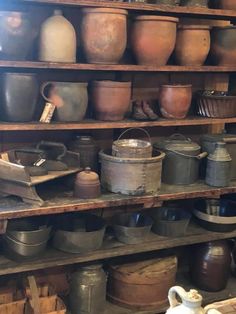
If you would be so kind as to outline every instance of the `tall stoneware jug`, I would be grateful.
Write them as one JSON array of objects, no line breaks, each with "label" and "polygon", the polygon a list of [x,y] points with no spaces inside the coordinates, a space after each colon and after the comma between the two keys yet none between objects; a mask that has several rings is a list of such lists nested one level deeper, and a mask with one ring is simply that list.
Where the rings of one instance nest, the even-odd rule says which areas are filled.
[{"label": "tall stoneware jug", "polygon": [[104,313],[105,306],[106,300],[106,276],[103,270],[101,265],[91,265],[89,266],[83,267],[78,270],[73,274],[72,279],[70,283],[70,287],[69,300],[71,312],[73,314],[100,314]]},{"label": "tall stoneware jug", "polygon": [[14,122],[23,122],[32,121],[35,112],[39,91],[39,86],[36,74],[24,73],[4,73],[2,77],[2,88],[1,119],[5,121]]},{"label": "tall stoneware jug", "polygon": [[228,279],[230,274],[231,256],[231,252],[229,244],[226,240],[221,240],[219,241],[214,241],[194,246],[191,252],[190,257],[190,272],[191,278],[194,284],[198,287],[203,290],[214,292],[222,290],[226,287]]},{"label": "tall stoneware jug", "polygon": [[76,62],[76,34],[75,30],[73,26],[63,15],[62,10],[55,10],[53,16],[48,18],[42,25],[40,34],[39,55],[39,61],[58,62],[65,62],[72,63]]}]

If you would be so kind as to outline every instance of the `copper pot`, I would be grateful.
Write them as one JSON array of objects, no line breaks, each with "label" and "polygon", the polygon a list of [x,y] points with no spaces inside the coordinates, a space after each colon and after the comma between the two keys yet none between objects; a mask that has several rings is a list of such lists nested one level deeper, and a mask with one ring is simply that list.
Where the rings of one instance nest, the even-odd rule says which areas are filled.
[{"label": "copper pot", "polygon": [[[199,66],[203,65],[207,57],[210,50],[210,27],[206,25],[183,25],[178,28],[177,37],[175,51],[175,57],[177,64],[185,66]],[[197,50],[196,47],[196,42],[197,44]]]},{"label": "copper pot", "polygon": [[236,26],[227,26],[225,27],[214,27],[211,34],[211,56],[215,64],[220,65],[235,65],[236,63]]},{"label": "copper pot", "polygon": [[163,117],[167,118],[176,119],[181,119],[185,118],[189,110],[191,104],[192,96],[192,85],[162,85],[160,89],[159,99],[160,109],[163,116]]},{"label": "copper pot", "polygon": [[94,107],[96,119],[106,121],[118,121],[123,119],[125,114],[128,110],[130,105],[131,93],[131,82],[126,82],[104,81],[95,81],[92,83],[91,96],[91,102]]},{"label": "copper pot", "polygon": [[74,196],[79,198],[86,199],[98,198],[101,195],[101,191],[99,178],[98,174],[94,172],[88,167],[84,169],[86,170],[85,171],[79,172],[76,177],[74,189]]},{"label": "copper pot", "polygon": [[127,16],[128,12],[126,10],[107,8],[88,8],[83,10],[83,16],[81,30],[82,45],[86,56],[87,61],[90,63],[101,63],[114,64],[118,63],[122,56],[125,50],[127,42]]},{"label": "copper pot", "polygon": [[147,16],[138,16],[135,20],[132,28],[131,35],[131,43],[133,51],[137,60],[137,64],[148,65],[152,65],[163,66],[167,64],[168,60],[172,53],[174,49],[176,40],[176,32],[178,19],[173,17],[159,16]]},{"label": "copper pot", "polygon": [[236,10],[236,4],[235,0],[218,0],[218,4],[219,2],[218,7],[221,9],[223,9]]},{"label": "copper pot", "polygon": [[222,290],[226,287],[228,279],[230,274],[231,256],[231,252],[229,244],[226,240],[220,240],[197,245],[192,249],[190,256],[190,273],[193,283],[198,287],[203,290],[214,292]]}]

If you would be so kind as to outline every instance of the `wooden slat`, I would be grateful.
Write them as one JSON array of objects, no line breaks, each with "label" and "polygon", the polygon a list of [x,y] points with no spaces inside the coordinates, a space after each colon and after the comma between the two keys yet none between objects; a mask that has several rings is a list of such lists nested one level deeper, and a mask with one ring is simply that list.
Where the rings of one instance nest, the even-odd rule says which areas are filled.
[{"label": "wooden slat", "polygon": [[211,125],[229,123],[236,123],[236,118],[226,118],[222,119],[218,118],[208,118],[194,117],[190,117],[182,120],[160,119],[156,121],[144,121],[124,120],[116,122],[112,122],[93,120],[85,120],[81,122],[77,123],[56,123],[44,124],[36,122],[32,123],[0,123],[0,131],[45,131],[52,130],[50,131],[63,130],[73,130],[112,129],[119,129],[133,127],[157,127],[180,126],[186,126],[207,125]]},{"label": "wooden slat", "polygon": [[114,239],[107,239],[105,240],[102,248],[98,250],[90,252],[78,254],[71,254],[63,252],[50,248],[49,247],[45,253],[34,260],[28,261],[24,261],[24,263],[18,263],[10,260],[3,256],[0,256],[0,275],[10,274],[47,268],[66,265],[71,265],[73,264],[106,259],[114,257],[136,254],[140,253],[156,251],[164,249],[177,247],[210,241],[232,238],[236,237],[236,231],[229,233],[220,233],[210,232],[203,229],[196,225],[191,224],[189,227],[185,236],[172,238],[162,237],[151,233],[145,242],[140,244],[126,245],[119,242]]},{"label": "wooden slat", "polygon": [[197,183],[186,186],[175,186],[162,184],[162,187],[159,195],[128,196],[110,193],[104,194],[99,198],[94,200],[81,200],[73,198],[72,192],[66,192],[58,186],[50,186],[50,189],[41,191],[40,196],[45,200],[45,204],[41,207],[35,205],[31,205],[20,202],[10,198],[2,198],[0,204],[0,220],[33,216],[62,213],[67,212],[74,212],[90,210],[94,209],[105,208],[134,205],[142,205],[146,208],[156,207],[161,201],[171,200],[188,199],[202,197],[218,197],[223,194],[234,193],[236,192],[236,181],[232,181],[231,186],[224,188],[214,188],[206,185],[200,181]]},{"label": "wooden slat", "polygon": [[138,11],[153,11],[159,13],[165,14],[180,15],[180,16],[187,15],[197,17],[202,17],[224,19],[230,19],[236,17],[236,12],[232,10],[225,10],[213,9],[194,7],[167,6],[160,5],[140,3],[127,3],[107,1],[83,0],[19,0],[17,1],[11,1],[14,3],[29,3],[42,4],[65,5],[76,6],[85,7],[83,6],[90,7],[102,7],[119,8]]}]

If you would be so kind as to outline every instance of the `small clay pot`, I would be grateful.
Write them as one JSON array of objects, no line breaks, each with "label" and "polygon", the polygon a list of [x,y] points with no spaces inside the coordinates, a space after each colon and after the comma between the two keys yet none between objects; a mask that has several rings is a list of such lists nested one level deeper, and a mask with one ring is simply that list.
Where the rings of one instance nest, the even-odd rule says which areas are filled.
[{"label": "small clay pot", "polygon": [[159,98],[160,110],[163,116],[163,117],[171,119],[184,119],[186,116],[189,110],[191,104],[192,96],[192,85],[162,85],[160,89]]},{"label": "small clay pot", "polygon": [[218,6],[220,9],[224,9],[228,10],[226,9],[232,10],[236,10],[236,4],[235,0],[218,0]]},{"label": "small clay pot", "polygon": [[[175,51],[175,58],[178,65],[189,66],[199,66],[203,65],[207,57],[210,50],[210,27],[202,25],[183,25],[178,28],[177,35]],[[196,42],[197,44],[197,50],[196,47]]]},{"label": "small clay pot", "polygon": [[76,177],[74,189],[74,196],[79,198],[86,199],[91,199],[100,197],[101,193],[101,190],[99,177],[97,173],[92,171],[88,166],[86,169],[85,167],[85,171],[79,172]]},{"label": "small clay pot", "polygon": [[122,57],[126,47],[127,41],[127,14],[128,14],[126,10],[106,8],[90,8],[83,10],[83,15],[81,29],[81,36],[83,49],[87,60],[90,64],[91,63],[117,64]]},{"label": "small clay pot", "polygon": [[219,65],[235,65],[236,63],[236,26],[229,26],[225,27],[214,27],[211,34],[211,51],[210,53],[214,64]]},{"label": "small clay pot", "polygon": [[152,65],[163,66],[167,64],[168,60],[172,53],[174,49],[176,40],[176,35],[177,25],[178,19],[173,17],[159,16],[138,16],[134,21],[131,33],[131,43],[132,49],[134,53],[138,64],[145,65]]},{"label": "small clay pot", "polygon": [[209,0],[181,0],[181,4],[179,5],[184,6],[189,6],[204,7],[208,7],[208,4]]},{"label": "small clay pot", "polygon": [[91,101],[94,108],[95,112],[96,119],[106,121],[118,121],[123,119],[125,114],[129,109],[131,97],[131,82],[102,81],[95,81],[92,83],[91,94]]}]

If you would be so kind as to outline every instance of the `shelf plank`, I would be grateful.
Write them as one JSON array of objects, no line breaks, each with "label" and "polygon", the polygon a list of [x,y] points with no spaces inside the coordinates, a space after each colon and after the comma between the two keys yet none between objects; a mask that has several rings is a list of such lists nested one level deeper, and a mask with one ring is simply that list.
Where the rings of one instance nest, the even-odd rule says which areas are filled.
[{"label": "shelf plank", "polygon": [[228,233],[218,233],[205,230],[194,224],[190,224],[188,228],[186,236],[172,238],[162,237],[155,234],[151,233],[145,242],[140,244],[135,244],[129,245],[123,244],[117,241],[111,236],[106,238],[101,249],[90,252],[78,254],[71,254],[59,251],[49,247],[46,252],[36,259],[19,263],[12,261],[1,255],[0,256],[0,275],[3,275],[47,268],[61,266],[107,259],[116,257],[156,251],[171,248],[217,240],[222,239],[227,239],[236,237],[236,231]]},{"label": "shelf plank", "polygon": [[16,68],[28,70],[64,70],[87,71],[119,71],[142,72],[217,72],[236,72],[236,66],[181,66],[169,65],[165,66],[145,65],[135,65],[119,64],[115,65],[103,64],[93,64],[71,63],[60,63],[48,62],[26,61],[10,61],[0,60],[0,69],[14,69]]},{"label": "shelf plank", "polygon": [[156,121],[146,121],[124,120],[115,122],[92,120],[87,119],[77,123],[59,123],[53,122],[49,124],[45,124],[37,122],[23,123],[8,123],[0,122],[0,131],[42,131],[71,130],[81,130],[104,129],[119,129],[133,127],[158,127],[181,126],[186,126],[209,125],[215,125],[223,123],[236,123],[236,117],[230,118],[204,118],[195,116],[197,117],[189,117],[185,119],[180,120],[172,119],[160,119]]},{"label": "shelf plank", "polygon": [[137,11],[150,11],[159,13],[164,14],[168,14],[180,16],[187,15],[193,17],[211,18],[224,19],[232,19],[236,17],[236,12],[232,10],[208,9],[209,8],[192,7],[170,6],[152,4],[138,3],[127,3],[107,1],[83,0],[22,0],[20,1],[18,0],[17,3],[21,2],[22,3],[60,5],[74,6],[83,7],[103,7],[118,8]]},{"label": "shelf plank", "polygon": [[146,208],[149,208],[157,206],[163,201],[169,200],[188,199],[202,197],[218,197],[221,195],[236,192],[236,181],[232,181],[230,187],[220,188],[216,188],[205,185],[203,181],[200,181],[194,184],[186,186],[178,186],[162,184],[160,193],[157,195],[129,196],[111,193],[104,193],[99,199],[85,200],[80,200],[73,197],[72,191],[65,191],[62,186],[51,185],[46,189],[42,189],[39,193],[40,197],[45,200],[45,204],[41,207],[24,203],[15,198],[2,198],[0,201],[0,220],[26,217],[52,214],[56,214],[68,212],[75,212],[91,210],[95,209],[134,205],[141,205]]}]

